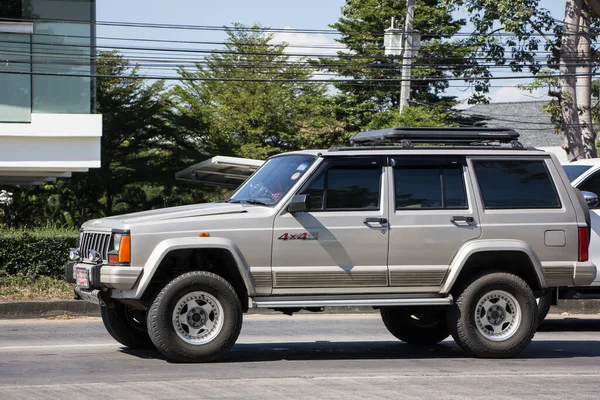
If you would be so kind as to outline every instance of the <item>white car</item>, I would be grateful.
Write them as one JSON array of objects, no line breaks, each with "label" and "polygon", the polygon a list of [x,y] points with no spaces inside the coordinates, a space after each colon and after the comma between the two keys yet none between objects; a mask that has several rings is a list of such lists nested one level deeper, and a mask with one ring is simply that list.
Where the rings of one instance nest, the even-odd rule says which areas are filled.
[{"label": "white car", "polygon": [[[563,166],[572,185],[582,191],[590,192],[600,196],[600,158],[588,159],[572,162]],[[600,205],[590,209],[591,225],[592,230],[591,235],[589,249],[589,260],[597,265],[600,265]],[[592,283],[600,298],[600,273],[597,273],[595,281]]]}]

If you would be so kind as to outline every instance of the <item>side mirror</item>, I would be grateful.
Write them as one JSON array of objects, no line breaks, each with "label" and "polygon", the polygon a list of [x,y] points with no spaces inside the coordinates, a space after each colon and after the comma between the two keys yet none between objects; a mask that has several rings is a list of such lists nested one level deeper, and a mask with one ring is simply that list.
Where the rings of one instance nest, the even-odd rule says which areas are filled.
[{"label": "side mirror", "polygon": [[586,191],[582,191],[582,193],[587,204],[589,208],[593,208],[597,206],[599,202],[598,196],[594,193]]},{"label": "side mirror", "polygon": [[310,199],[309,195],[305,194],[303,195],[294,195],[291,200],[287,208],[287,210],[291,213],[297,212],[301,212],[309,210]]}]

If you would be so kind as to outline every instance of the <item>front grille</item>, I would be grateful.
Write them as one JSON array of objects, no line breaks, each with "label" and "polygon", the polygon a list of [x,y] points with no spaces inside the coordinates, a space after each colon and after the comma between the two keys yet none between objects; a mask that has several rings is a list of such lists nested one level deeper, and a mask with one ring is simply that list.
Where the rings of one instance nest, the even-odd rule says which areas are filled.
[{"label": "front grille", "polygon": [[80,243],[79,247],[81,256],[84,259],[89,259],[89,251],[94,250],[100,253],[102,257],[105,262],[108,258],[108,252],[110,244],[111,233],[90,232],[82,232],[80,239]]}]

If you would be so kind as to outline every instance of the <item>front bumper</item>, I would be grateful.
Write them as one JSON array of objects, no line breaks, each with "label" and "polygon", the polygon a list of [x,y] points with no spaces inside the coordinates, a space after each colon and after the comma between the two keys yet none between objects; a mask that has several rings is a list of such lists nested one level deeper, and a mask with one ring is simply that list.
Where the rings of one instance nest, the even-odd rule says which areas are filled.
[{"label": "front bumper", "polygon": [[116,266],[101,264],[95,265],[86,263],[70,262],[65,266],[65,277],[68,282],[76,283],[75,276],[75,272],[77,268],[85,268],[88,272],[88,276],[90,289],[99,289],[108,288],[120,290],[131,290],[135,285],[141,276],[143,267],[120,266]]}]

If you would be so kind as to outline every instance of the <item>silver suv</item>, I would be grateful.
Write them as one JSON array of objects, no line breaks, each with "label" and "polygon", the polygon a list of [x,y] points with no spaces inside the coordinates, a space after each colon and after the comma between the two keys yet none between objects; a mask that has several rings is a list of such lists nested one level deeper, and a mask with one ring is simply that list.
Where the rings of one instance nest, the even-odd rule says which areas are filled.
[{"label": "silver suv", "polygon": [[545,295],[548,287],[591,284],[597,268],[588,261],[589,213],[583,196],[572,186],[555,156],[520,146],[517,132],[502,129],[424,128],[397,128],[359,133],[352,138],[353,147],[291,152],[272,157],[225,201],[137,213],[89,221],[82,226],[77,248],[72,250],[66,270],[67,279],[77,284],[75,297],[100,304],[102,318],[109,333],[123,345],[133,348],[154,346],[170,360],[189,362],[212,361],[231,349],[241,330],[243,313],[252,308],[270,308],[289,314],[301,309],[319,310],[340,306],[369,306],[379,309],[386,327],[397,339],[414,344],[436,344],[451,335],[463,350],[476,357],[511,357],[520,353],[532,340],[538,324],[537,298]]}]

